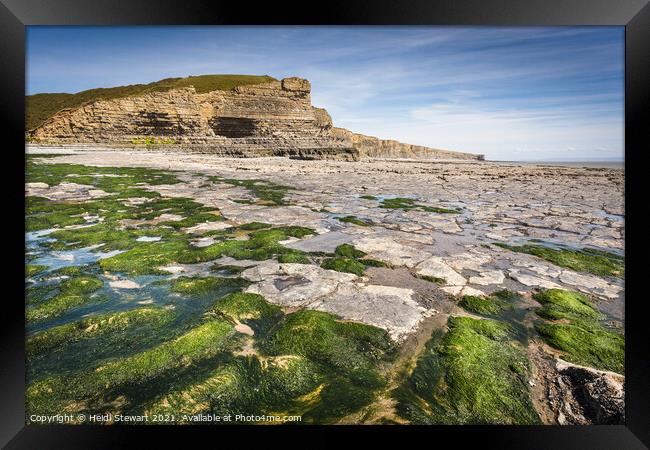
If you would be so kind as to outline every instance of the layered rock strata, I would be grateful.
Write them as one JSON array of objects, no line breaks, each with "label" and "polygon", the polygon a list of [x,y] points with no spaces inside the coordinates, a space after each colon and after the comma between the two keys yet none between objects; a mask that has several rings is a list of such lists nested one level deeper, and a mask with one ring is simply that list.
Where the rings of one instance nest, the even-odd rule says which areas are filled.
[{"label": "layered rock strata", "polygon": [[283,156],[292,158],[357,160],[366,157],[461,159],[482,159],[480,155],[446,151],[388,141],[353,133],[347,130],[333,127],[331,118],[326,110],[311,106],[311,87],[308,80],[297,78],[286,78],[279,81],[237,87],[229,91],[217,90],[198,94],[193,87],[182,88],[117,99],[93,101],[76,108],[62,110],[36,128],[28,131],[28,139],[42,143],[65,144],[95,143],[119,146],[172,146],[186,150],[236,157]]},{"label": "layered rock strata", "polygon": [[419,159],[449,159],[472,160],[484,160],[484,156],[479,154],[473,154],[439,149],[435,149],[423,146],[407,144],[392,140],[383,140],[376,137],[355,133],[345,129],[333,127],[332,134],[338,138],[350,141],[353,147],[359,151],[360,157],[365,158],[391,158],[396,159],[400,158]]}]

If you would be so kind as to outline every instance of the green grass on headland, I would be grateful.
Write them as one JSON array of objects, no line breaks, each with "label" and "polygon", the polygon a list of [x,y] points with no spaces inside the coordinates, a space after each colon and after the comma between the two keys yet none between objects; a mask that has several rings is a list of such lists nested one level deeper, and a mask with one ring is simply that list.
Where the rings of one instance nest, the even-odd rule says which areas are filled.
[{"label": "green grass on headland", "polygon": [[231,90],[236,87],[241,86],[276,81],[273,77],[268,76],[242,75],[202,75],[182,78],[169,78],[146,84],[138,84],[108,88],[99,88],[82,91],[74,94],[64,93],[42,93],[26,96],[26,116],[25,130],[32,130],[61,110],[80,106],[86,103],[98,100],[108,100],[140,95],[155,92],[161,92],[184,87],[194,86],[198,94],[218,90]]}]

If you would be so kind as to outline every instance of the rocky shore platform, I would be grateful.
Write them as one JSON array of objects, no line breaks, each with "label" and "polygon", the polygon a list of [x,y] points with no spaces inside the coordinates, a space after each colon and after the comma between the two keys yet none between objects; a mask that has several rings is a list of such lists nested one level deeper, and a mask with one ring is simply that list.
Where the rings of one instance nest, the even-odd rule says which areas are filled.
[{"label": "rocky shore platform", "polygon": [[[228,158],[178,152],[51,149],[31,146],[27,152],[35,167],[66,167],[66,174],[49,183],[46,170],[37,177],[27,177],[27,196],[57,203],[119,198],[127,211],[163,199],[190,200],[200,205],[200,212],[171,208],[131,217],[109,217],[102,208],[89,210],[81,223],[49,222],[30,231],[46,230],[58,243],[29,263],[55,271],[53,248],[59,252],[84,240],[83,249],[101,243],[101,235],[74,237],[74,231],[89,230],[108,222],[117,229],[138,231],[116,244],[107,236],[105,249],[117,251],[98,260],[105,289],[135,292],[152,281],[144,275],[166,274],[167,280],[211,279],[216,267],[236,273],[240,292],[279,310],[284,317],[268,331],[251,315],[229,316],[242,339],[231,353],[260,359],[263,372],[271,362],[284,369],[295,357],[314,365],[331,364],[336,367],[313,386],[289,395],[294,409],[281,402],[283,411],[300,411],[317,423],[622,423],[624,419],[624,170],[611,168],[567,167],[465,160],[419,160],[307,161],[282,158]],[[300,346],[281,345],[282,332],[306,312],[335,320],[337,324],[361,324],[384,334],[394,351],[372,340],[352,346],[365,355],[348,367],[322,348],[311,352]],[[190,391],[203,396],[213,374],[200,373],[204,383],[160,390],[144,403],[149,410],[168,410],[174,405],[194,411],[210,410],[210,406],[182,403]],[[151,182],[157,175],[128,186],[131,194],[106,181],[111,167],[119,178],[124,170],[144,169],[175,177],[173,182]],[[79,319],[73,308],[62,312],[53,322],[34,322],[34,337]],[[34,375],[31,409],[46,408],[38,393],[46,386],[58,393],[55,380]],[[332,390],[340,374],[369,397],[355,406],[343,398],[361,398],[359,393]],[[60,391],[60,402],[83,409],[99,408],[89,393],[78,398]],[[182,238],[194,257],[163,252]],[[356,380],[358,367],[373,371],[380,382]],[[120,389],[117,409],[138,403]],[[326,409],[328,397],[347,405],[339,413]],[[155,247],[162,250],[139,261],[143,253]],[[214,212],[219,220],[194,218]],[[85,305],[85,317],[95,311]]]}]

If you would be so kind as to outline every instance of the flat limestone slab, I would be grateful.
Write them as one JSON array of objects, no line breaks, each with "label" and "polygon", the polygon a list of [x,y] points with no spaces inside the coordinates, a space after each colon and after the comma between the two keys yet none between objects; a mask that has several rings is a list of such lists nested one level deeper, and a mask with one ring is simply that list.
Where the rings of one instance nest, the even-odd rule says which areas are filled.
[{"label": "flat limestone slab", "polygon": [[469,282],[472,284],[485,285],[498,284],[502,284],[505,279],[505,275],[502,270],[489,270],[480,273],[480,276],[474,276],[470,277]]},{"label": "flat limestone slab", "polygon": [[421,275],[442,278],[445,280],[447,286],[463,286],[467,283],[466,279],[444,262],[442,258],[435,256],[433,256],[423,261],[415,267],[416,272]]},{"label": "flat limestone slab", "polygon": [[283,206],[275,207],[252,205],[242,205],[234,203],[220,206],[220,210],[223,216],[234,222],[243,224],[251,222],[260,222],[275,225],[282,225],[301,226],[314,229],[318,233],[325,233],[330,230],[324,226],[325,222],[325,216],[321,213],[317,213],[301,206]]},{"label": "flat limestone slab", "polygon": [[332,296],[327,296],[308,307],[335,314],[344,319],[360,322],[386,330],[394,340],[399,342],[415,331],[424,318],[436,313],[436,311],[422,307],[413,299],[414,290],[387,286],[342,283]]},{"label": "flat limestone slab", "polygon": [[522,273],[517,270],[510,270],[508,274],[511,278],[515,280],[524,285],[531,287],[539,287],[549,289],[561,289],[562,287],[558,284],[552,281],[542,278],[535,276]]},{"label": "flat limestone slab", "polygon": [[338,246],[352,241],[353,237],[345,233],[338,231],[334,231],[310,237],[286,244],[283,246],[290,248],[307,252],[315,252],[319,251],[328,252],[334,252]]},{"label": "flat limestone slab", "polygon": [[580,291],[586,293],[590,293],[610,299],[614,299],[617,298],[622,290],[622,287],[615,285],[595,276],[577,273],[565,269],[560,275],[559,278],[562,283],[568,284],[573,286]]},{"label": "flat limestone slab", "polygon": [[282,264],[270,261],[244,271],[241,276],[257,283],[248,287],[245,292],[263,295],[269,302],[286,307],[304,307],[334,314],[346,320],[356,321],[384,329],[397,341],[401,341],[409,334],[415,331],[425,317],[435,314],[434,310],[420,306],[414,298],[414,290],[389,286],[369,285],[359,282],[360,278],[355,275],[326,270],[316,266],[304,264]]},{"label": "flat limestone slab", "polygon": [[274,261],[268,261],[257,266],[243,271],[241,275],[245,279],[258,283],[247,287],[246,292],[259,294],[265,297],[269,302],[286,307],[300,307],[308,305],[322,296],[332,294],[340,283],[352,281],[358,279],[356,275],[323,269],[318,266],[306,264],[281,264]]},{"label": "flat limestone slab", "polygon": [[485,269],[481,268],[493,258],[489,255],[476,250],[462,253],[451,256],[444,259],[445,263],[455,270],[460,272],[465,269],[469,269],[481,272]]},{"label": "flat limestone slab", "polygon": [[356,248],[367,253],[370,257],[384,261],[396,266],[405,266],[410,268],[427,258],[431,256],[431,254],[413,247],[402,244],[398,242],[392,237],[364,237],[353,240],[353,243]]},{"label": "flat limestone slab", "polygon": [[204,233],[210,231],[216,231],[226,229],[232,227],[232,225],[225,222],[219,221],[209,222],[201,223],[191,227],[183,228],[183,231],[187,233]]},{"label": "flat limestone slab", "polygon": [[469,286],[446,286],[441,288],[441,290],[455,296],[476,296],[480,297],[486,295],[483,291],[473,288]]},{"label": "flat limestone slab", "polygon": [[45,183],[36,182],[34,183],[26,183],[26,194],[29,196],[36,196],[58,201],[79,200],[83,200],[106,197],[110,194],[93,186],[67,182],[63,182],[54,186],[50,186]]}]

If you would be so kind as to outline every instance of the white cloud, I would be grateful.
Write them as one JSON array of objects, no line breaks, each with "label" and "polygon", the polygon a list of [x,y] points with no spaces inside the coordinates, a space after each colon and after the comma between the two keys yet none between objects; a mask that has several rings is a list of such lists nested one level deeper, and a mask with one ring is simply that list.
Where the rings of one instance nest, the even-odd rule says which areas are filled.
[{"label": "white cloud", "polygon": [[623,139],[622,119],[605,119],[598,121],[580,118],[581,107],[576,107],[575,111],[553,110],[488,110],[479,108],[470,101],[458,101],[452,104],[438,104],[412,109],[409,116],[390,121],[379,119],[368,122],[343,121],[343,125],[386,139],[392,138],[406,142],[440,148],[486,154],[487,159],[550,159],[567,157],[568,151],[577,159],[594,155],[594,142],[599,142],[598,156],[606,158],[622,157]]}]

